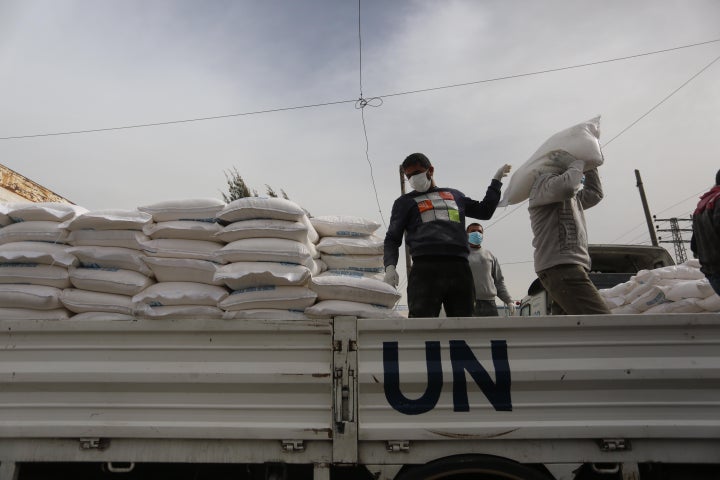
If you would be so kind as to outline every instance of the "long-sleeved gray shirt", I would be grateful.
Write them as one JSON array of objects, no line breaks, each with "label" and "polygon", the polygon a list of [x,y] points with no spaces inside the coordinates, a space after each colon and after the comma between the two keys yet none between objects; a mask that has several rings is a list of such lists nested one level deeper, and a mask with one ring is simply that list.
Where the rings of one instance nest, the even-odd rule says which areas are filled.
[{"label": "long-sleeved gray shirt", "polygon": [[488,250],[484,248],[470,248],[470,252],[468,258],[469,264],[472,271],[475,287],[476,300],[488,300],[493,301],[497,295],[505,304],[513,302],[505,285],[499,262],[495,256]]},{"label": "long-sleeved gray shirt", "polygon": [[582,179],[584,162],[575,160],[563,174],[546,173],[539,176],[533,184],[529,198],[529,214],[533,233],[534,261],[535,271],[538,272],[557,265],[570,264],[578,264],[590,271],[591,264],[588,249],[587,228],[583,210],[593,207],[604,197],[597,168],[585,172],[584,188],[578,191]]}]

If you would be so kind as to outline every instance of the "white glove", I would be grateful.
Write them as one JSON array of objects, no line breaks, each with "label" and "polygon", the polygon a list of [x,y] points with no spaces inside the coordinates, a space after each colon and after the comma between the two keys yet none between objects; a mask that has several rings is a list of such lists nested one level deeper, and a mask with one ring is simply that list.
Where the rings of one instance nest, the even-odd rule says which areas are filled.
[{"label": "white glove", "polygon": [[392,265],[388,265],[385,270],[384,282],[392,286],[397,288],[399,281],[399,277],[396,271],[396,266]]},{"label": "white glove", "polygon": [[508,316],[514,316],[516,309],[515,303],[514,302],[510,302],[505,304],[508,314]]},{"label": "white glove", "polygon": [[507,164],[505,164],[496,172],[493,178],[494,179],[500,181],[503,177],[507,176],[511,169],[511,165]]}]

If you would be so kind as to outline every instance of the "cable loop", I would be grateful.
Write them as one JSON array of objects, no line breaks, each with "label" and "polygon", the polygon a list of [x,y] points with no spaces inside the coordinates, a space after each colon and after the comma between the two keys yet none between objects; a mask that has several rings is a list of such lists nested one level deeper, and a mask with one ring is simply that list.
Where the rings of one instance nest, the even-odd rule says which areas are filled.
[{"label": "cable loop", "polygon": [[361,96],[355,103],[355,109],[363,109],[367,106],[374,107],[380,107],[384,103],[381,97],[372,97],[367,99]]}]

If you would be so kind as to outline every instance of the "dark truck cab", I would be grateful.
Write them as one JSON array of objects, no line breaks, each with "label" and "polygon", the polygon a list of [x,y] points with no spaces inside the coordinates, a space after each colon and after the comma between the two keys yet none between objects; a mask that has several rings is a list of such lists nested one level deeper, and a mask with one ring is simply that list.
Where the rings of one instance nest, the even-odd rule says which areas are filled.
[{"label": "dark truck cab", "polygon": [[[592,244],[588,247],[592,265],[589,277],[598,289],[606,289],[627,281],[638,272],[645,269],[649,270],[676,264],[665,248],[658,246],[614,244]],[[540,281],[537,277],[528,288],[528,295],[522,299],[519,310],[519,316],[549,315],[550,311],[551,301]]]}]

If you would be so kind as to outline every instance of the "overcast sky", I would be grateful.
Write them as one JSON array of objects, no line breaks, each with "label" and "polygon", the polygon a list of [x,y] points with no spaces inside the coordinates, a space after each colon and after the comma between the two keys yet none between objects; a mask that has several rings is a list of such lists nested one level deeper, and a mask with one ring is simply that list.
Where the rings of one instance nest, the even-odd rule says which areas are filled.
[{"label": "overcast sky", "polygon": [[[0,162],[87,209],[128,208],[169,199],[219,197],[226,190],[225,171],[236,167],[248,185],[263,193],[267,183],[316,215],[354,215],[388,223],[392,203],[399,194],[398,166],[409,153],[424,152],[434,164],[436,182],[481,200],[495,170],[506,161],[517,168],[553,133],[601,114],[601,143],[606,143],[647,113],[640,121],[605,147],[605,164],[600,170],[606,198],[586,214],[591,243],[650,243],[633,170],[641,171],[651,211],[661,218],[689,216],[699,195],[712,185],[720,163],[720,60],[652,111],[655,106],[720,56],[720,42],[581,68],[402,95],[393,94],[518,75],[657,51],[720,39],[720,3],[716,0],[497,1],[465,0],[400,1],[366,0],[361,1],[362,89],[364,98],[383,97],[382,107],[364,108],[367,142],[360,112],[353,102],[361,96],[357,0],[154,1],[144,0],[0,0],[0,138],[137,125],[339,102],[332,105],[177,124],[89,133],[0,140]],[[527,206],[502,208],[487,222],[485,246],[498,256],[511,294],[521,300],[534,276]]]}]

